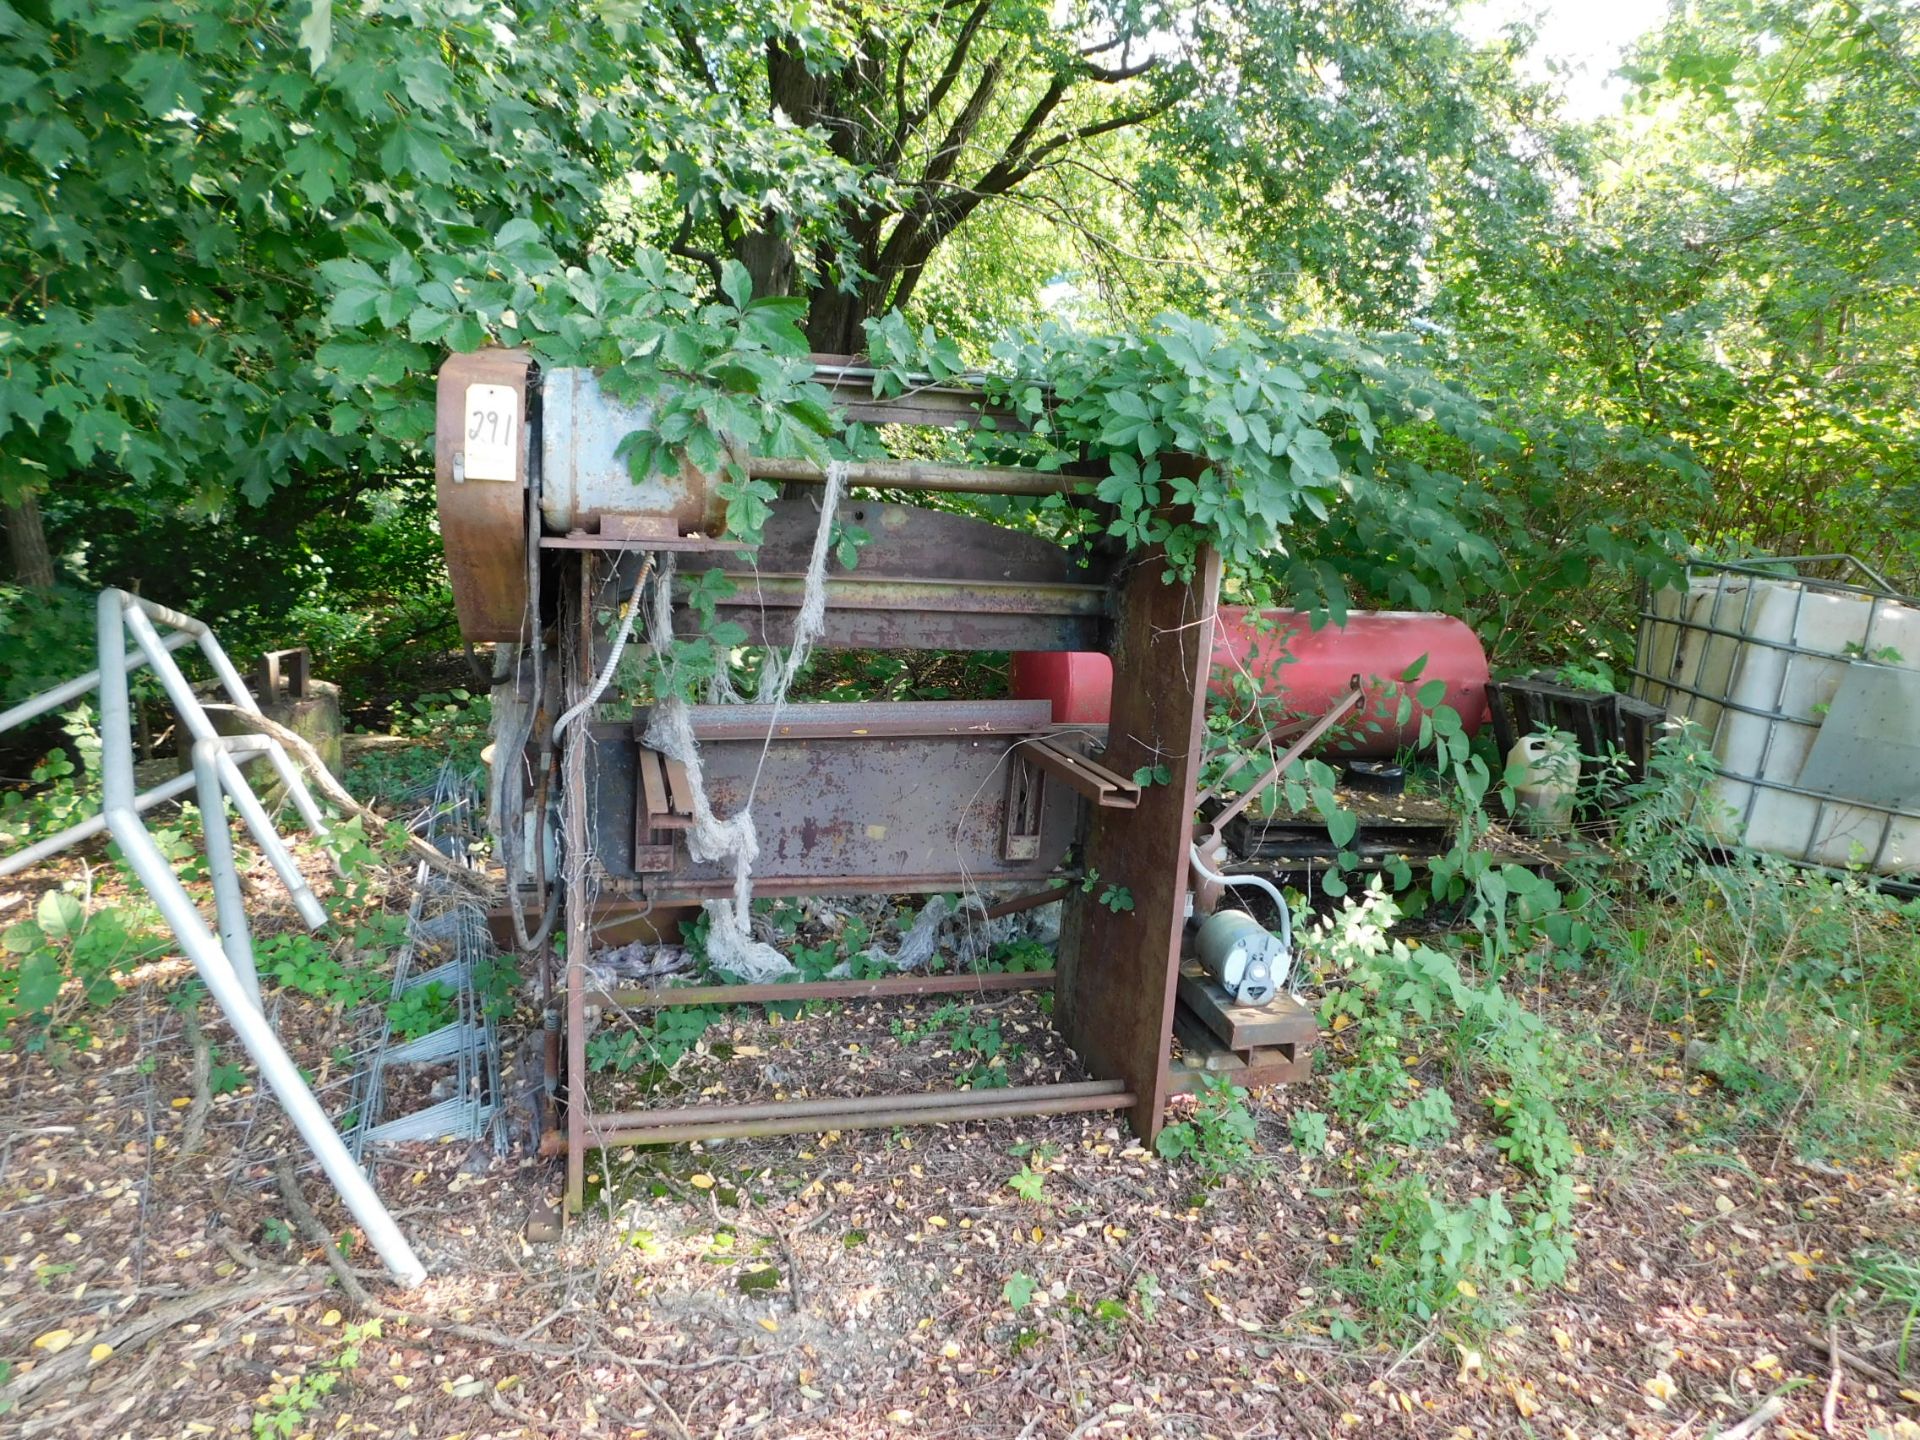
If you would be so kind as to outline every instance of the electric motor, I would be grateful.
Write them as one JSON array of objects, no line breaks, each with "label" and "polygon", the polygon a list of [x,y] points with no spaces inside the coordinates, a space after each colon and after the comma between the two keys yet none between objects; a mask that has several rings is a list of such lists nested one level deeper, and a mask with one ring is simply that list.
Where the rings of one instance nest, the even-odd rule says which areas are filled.
[{"label": "electric motor", "polygon": [[1241,1004],[1266,1005],[1277,993],[1276,975],[1285,976],[1292,960],[1281,940],[1246,912],[1237,910],[1218,910],[1203,922],[1196,938],[1196,950],[1201,966]]}]

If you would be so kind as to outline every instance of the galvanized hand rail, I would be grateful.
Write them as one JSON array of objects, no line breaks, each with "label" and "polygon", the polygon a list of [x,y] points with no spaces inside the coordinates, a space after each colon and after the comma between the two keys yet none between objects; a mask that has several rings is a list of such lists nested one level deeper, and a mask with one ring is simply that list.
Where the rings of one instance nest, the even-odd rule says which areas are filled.
[{"label": "galvanized hand rail", "polygon": [[[12,874],[104,830],[116,841],[269,1086],[395,1280],[409,1288],[424,1281],[425,1269],[314,1096],[262,1012],[248,923],[238,880],[225,804],[230,797],[311,929],[328,918],[241,771],[240,762],[267,756],[311,832],[326,834],[325,822],[297,767],[277,741],[257,736],[220,736],[173,658],[172,651],[196,642],[234,706],[258,714],[258,705],[207,625],[115,588],[97,597],[97,669],[0,713],[0,733],[99,689],[103,807],[99,815],[0,859],[0,876]],[[135,787],[128,673],[150,663],[192,742],[193,772],[139,794]],[[140,818],[141,811],[197,787],[221,939],[215,937]],[[130,631],[138,648],[130,653],[125,640]],[[172,630],[163,639],[155,622]]]}]

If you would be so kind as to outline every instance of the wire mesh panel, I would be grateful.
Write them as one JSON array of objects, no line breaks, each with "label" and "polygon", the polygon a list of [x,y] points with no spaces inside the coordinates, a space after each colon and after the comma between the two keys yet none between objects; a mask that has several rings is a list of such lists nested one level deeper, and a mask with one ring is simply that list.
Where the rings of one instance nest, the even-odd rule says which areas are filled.
[{"label": "wire mesh panel", "polygon": [[[1633,675],[1636,694],[1701,727],[1720,770],[1701,819],[1720,836],[1811,864],[1903,874],[1920,868],[1920,792],[1888,785],[1874,758],[1912,749],[1920,709],[1896,713],[1877,690],[1920,672],[1920,607],[1852,557],[1816,556],[1693,565],[1685,586],[1645,593]],[[1810,571],[1835,567],[1851,578],[1826,578]]]},{"label": "wire mesh panel", "polygon": [[[423,862],[417,868],[404,943],[397,955],[388,1005],[381,1007],[369,1061],[357,1074],[347,1142],[357,1157],[370,1146],[447,1138],[474,1139],[486,1133],[501,1108],[498,1031],[475,982],[496,956],[482,905],[450,879]],[[469,839],[481,821],[473,780],[448,762],[442,766],[414,827],[430,844],[455,859],[466,860]],[[433,1030],[395,1043],[392,1003],[435,986],[450,1000],[452,1017]]]}]

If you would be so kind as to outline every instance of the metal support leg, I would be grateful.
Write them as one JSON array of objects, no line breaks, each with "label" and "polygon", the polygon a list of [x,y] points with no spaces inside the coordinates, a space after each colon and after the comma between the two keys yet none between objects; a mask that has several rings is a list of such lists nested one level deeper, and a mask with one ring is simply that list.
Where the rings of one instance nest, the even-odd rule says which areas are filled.
[{"label": "metal support leg", "polygon": [[241,891],[218,764],[222,742],[202,739],[193,746],[193,762],[205,846],[223,951],[255,1011],[264,1010],[244,901]]},{"label": "metal support leg", "polygon": [[234,759],[234,751],[241,749],[260,749],[272,754],[267,748],[272,742],[255,737],[229,737],[215,742],[212,760],[217,769],[222,788],[233,800],[255,842],[266,856],[292,897],[305,923],[311,928],[318,928],[327,922],[325,910],[306,884],[291,853],[281,839],[271,820],[241,773]]}]

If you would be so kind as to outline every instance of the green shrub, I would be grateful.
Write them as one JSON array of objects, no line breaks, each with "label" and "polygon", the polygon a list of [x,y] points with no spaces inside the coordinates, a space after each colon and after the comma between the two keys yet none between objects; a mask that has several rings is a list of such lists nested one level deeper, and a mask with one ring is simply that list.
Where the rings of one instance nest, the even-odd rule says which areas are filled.
[{"label": "green shrub", "polygon": [[1247,1091],[1220,1075],[1202,1076],[1201,1088],[1189,1118],[1166,1125],[1157,1137],[1156,1148],[1162,1159],[1193,1164],[1208,1184],[1217,1184],[1232,1175],[1247,1172],[1257,1165],[1254,1146],[1256,1123],[1246,1104]]},{"label": "green shrub", "polygon": [[9,1048],[23,1035],[27,1049],[42,1050],[52,1034],[62,1030],[85,1034],[79,1018],[85,1011],[108,1006],[120,991],[116,977],[166,950],[165,941],[132,932],[122,911],[108,906],[89,910],[80,900],[56,890],[43,895],[31,920],[17,922],[0,934],[0,1026],[0,1048]]}]

